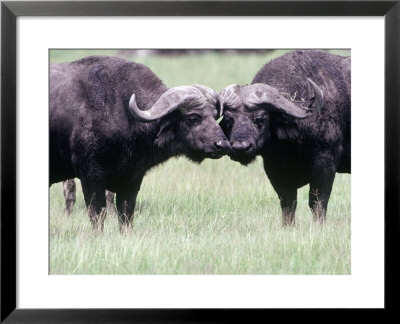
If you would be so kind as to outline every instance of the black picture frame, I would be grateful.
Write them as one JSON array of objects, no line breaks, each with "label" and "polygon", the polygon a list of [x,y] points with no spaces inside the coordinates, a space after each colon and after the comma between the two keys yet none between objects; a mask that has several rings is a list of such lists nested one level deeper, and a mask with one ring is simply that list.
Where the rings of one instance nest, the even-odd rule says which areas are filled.
[{"label": "black picture frame", "polygon": [[399,182],[399,163],[400,147],[399,138],[400,116],[399,111],[400,91],[400,0],[392,1],[192,1],[119,1],[115,2],[107,1],[68,2],[54,1],[2,1],[1,6],[1,318],[1,322],[10,323],[78,323],[99,322],[103,323],[154,322],[235,322],[244,316],[249,320],[265,316],[265,310],[234,310],[220,309],[208,310],[182,309],[178,310],[156,309],[16,309],[16,276],[16,161],[16,43],[17,39],[16,20],[18,16],[384,16],[385,22],[385,202],[385,310],[377,310],[381,316],[383,312],[395,311],[398,306],[396,298],[399,281],[398,268],[394,264],[398,257],[400,227],[399,212],[400,207]]}]

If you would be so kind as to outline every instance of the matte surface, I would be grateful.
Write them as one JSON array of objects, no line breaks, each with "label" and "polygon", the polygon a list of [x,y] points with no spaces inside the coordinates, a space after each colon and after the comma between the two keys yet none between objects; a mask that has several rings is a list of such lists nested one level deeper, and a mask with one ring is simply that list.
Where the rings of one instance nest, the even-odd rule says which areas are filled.
[{"label": "matte surface", "polygon": [[[154,2],[150,3],[138,2],[134,3],[118,2],[3,2],[1,17],[2,33],[1,48],[2,64],[1,79],[2,83],[1,114],[1,283],[1,322],[7,317],[6,323],[80,323],[99,322],[106,323],[117,322],[121,323],[134,322],[173,322],[177,323],[214,322],[234,322],[243,317],[248,321],[261,315],[265,319],[266,312],[257,311],[221,310],[206,311],[192,310],[47,310],[15,310],[16,304],[16,255],[16,160],[15,156],[16,114],[16,96],[15,92],[16,70],[16,23],[16,16],[36,16],[139,15],[171,16],[188,15],[215,16],[221,15],[276,16],[380,16],[385,15],[386,50],[385,135],[385,241],[386,245],[385,272],[385,306],[387,310],[394,310],[395,300],[391,297],[399,283],[398,268],[393,266],[392,258],[397,259],[399,238],[399,131],[399,80],[400,8],[399,1],[299,1],[285,2],[267,1],[262,2]],[[297,311],[297,318],[299,313],[309,317],[308,313]],[[367,316],[371,320],[371,315],[368,311]],[[383,315],[381,310],[378,315]]]}]

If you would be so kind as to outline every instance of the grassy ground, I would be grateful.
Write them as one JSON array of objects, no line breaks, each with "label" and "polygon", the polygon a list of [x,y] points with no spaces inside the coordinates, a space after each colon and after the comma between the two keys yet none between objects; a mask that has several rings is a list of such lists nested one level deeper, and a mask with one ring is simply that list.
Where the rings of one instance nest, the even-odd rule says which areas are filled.
[{"label": "grassy ground", "polygon": [[[61,183],[50,187],[50,274],[350,274],[350,176],[337,174],[329,206],[327,223],[322,226],[313,223],[311,213],[308,208],[308,186],[299,190],[296,227],[284,229],[281,225],[281,214],[278,199],[263,170],[261,158],[245,168],[225,157],[219,160],[207,160],[200,165],[195,165],[182,158],[174,158],[150,171],[144,179],[138,198],[132,232],[120,234],[118,222],[113,211],[106,219],[104,233],[100,235],[93,234],[85,209],[82,192],[78,181],[77,200],[74,211],[69,217],[63,213],[64,205]],[[219,90],[231,83],[249,83],[258,69],[272,58],[279,55],[282,51],[259,54],[238,55],[223,53],[170,57],[137,57],[132,59],[145,64],[161,77],[168,86],[201,83]],[[52,62],[68,61],[93,54],[89,51],[53,51],[50,56]],[[108,50],[104,55],[116,55],[117,51]]]}]

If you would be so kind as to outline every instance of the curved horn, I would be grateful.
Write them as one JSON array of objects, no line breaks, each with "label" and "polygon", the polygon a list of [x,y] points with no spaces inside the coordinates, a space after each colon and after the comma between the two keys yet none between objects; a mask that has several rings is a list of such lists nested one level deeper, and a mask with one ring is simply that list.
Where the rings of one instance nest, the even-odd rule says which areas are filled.
[{"label": "curved horn", "polygon": [[223,89],[220,93],[221,103],[221,116],[223,112],[223,104],[225,103],[229,103],[229,105],[234,107],[236,106],[240,106],[240,105],[242,101],[240,95],[240,88],[242,87],[236,84],[231,84]]},{"label": "curved horn", "polygon": [[209,100],[214,107],[218,102],[219,104],[219,106],[217,110],[218,112],[218,116],[219,118],[222,114],[223,109],[222,100],[220,100],[220,97],[218,93],[213,89],[203,85],[197,84],[196,84],[192,86],[198,89],[199,89],[206,98],[206,100]]},{"label": "curved horn", "polygon": [[136,97],[133,93],[129,102],[129,110],[133,115],[135,119],[146,122],[155,121],[183,106],[190,103],[195,100],[199,100],[201,96],[201,91],[193,86],[179,86],[170,89],[163,93],[156,103],[148,110],[143,110],[139,109],[136,103]]},{"label": "curved horn", "polygon": [[309,117],[322,108],[324,104],[323,92],[312,80],[308,79],[313,89],[315,97],[313,107],[309,108],[299,106],[282,96],[277,89],[265,84],[259,83],[253,84],[248,86],[246,97],[246,102],[251,105],[262,104],[268,104],[268,108],[278,111],[290,116],[301,119]]},{"label": "curved horn", "polygon": [[219,97],[217,92],[213,89],[203,85],[197,84],[196,84],[192,87],[199,89],[204,96],[209,100],[215,102],[217,101]]},{"label": "curved horn", "polygon": [[220,96],[223,102],[230,102],[228,103],[240,102],[240,86],[236,84],[231,84],[223,89],[220,93]]},{"label": "curved horn", "polygon": [[320,110],[323,107],[324,103],[324,98],[323,93],[319,86],[312,81],[311,79],[307,78],[307,79],[313,88],[314,92],[315,98],[313,105],[315,107],[311,107],[316,111]]}]

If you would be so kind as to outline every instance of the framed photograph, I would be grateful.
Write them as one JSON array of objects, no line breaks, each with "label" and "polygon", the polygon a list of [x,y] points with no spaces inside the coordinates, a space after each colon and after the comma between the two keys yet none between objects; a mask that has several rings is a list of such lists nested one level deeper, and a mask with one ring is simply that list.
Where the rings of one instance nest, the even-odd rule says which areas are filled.
[{"label": "framed photograph", "polygon": [[[123,322],[142,321],[225,322],[273,309],[394,309],[393,292],[399,281],[392,259],[399,240],[398,170],[399,160],[399,25],[400,5],[398,1],[223,1],[31,2],[6,1],[1,4],[2,43],[1,50],[1,322]],[[319,143],[311,151],[305,133]],[[128,160],[136,172],[124,171]],[[135,129],[134,138],[123,129]],[[287,184],[295,183],[293,196]],[[313,159],[317,146],[320,159]],[[119,122],[124,115],[128,124]],[[329,149],[322,150],[329,139]]]}]

